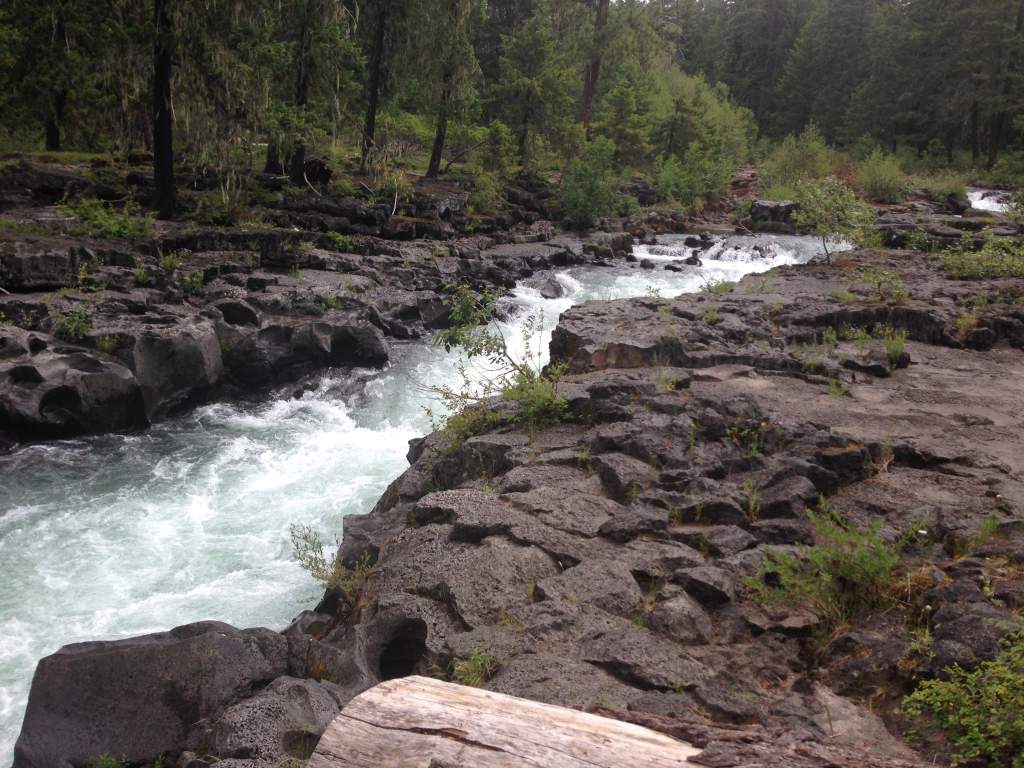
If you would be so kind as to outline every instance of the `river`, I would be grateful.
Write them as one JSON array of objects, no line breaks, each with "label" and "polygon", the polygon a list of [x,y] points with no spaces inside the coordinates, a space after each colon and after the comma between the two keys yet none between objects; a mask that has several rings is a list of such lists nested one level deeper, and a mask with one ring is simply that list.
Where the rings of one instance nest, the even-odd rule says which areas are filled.
[{"label": "river", "polygon": [[[423,406],[435,405],[426,387],[454,382],[457,357],[423,342],[396,347],[392,364],[383,371],[328,371],[305,385],[285,388],[260,404],[214,403],[140,433],[100,436],[26,446],[0,459],[0,722],[0,764],[8,764],[23,716],[33,671],[38,659],[67,643],[148,633],[203,619],[278,629],[320,597],[318,587],[291,557],[288,531],[292,522],[315,526],[328,542],[341,535],[345,517],[368,512],[390,482],[406,468],[407,442],[431,429]],[[529,314],[544,313],[543,350],[562,311],[587,300],[640,296],[657,292],[664,298],[699,290],[706,280],[735,279],[779,265],[804,262],[821,251],[818,242],[807,237],[733,237],[706,253],[703,268],[670,273],[662,266],[692,254],[677,237],[664,237],[658,247],[637,247],[636,256],[653,261],[655,270],[622,266],[566,269],[556,274],[567,295],[544,300],[536,289],[521,285],[512,295],[520,310],[502,325],[508,339],[517,339]]]}]

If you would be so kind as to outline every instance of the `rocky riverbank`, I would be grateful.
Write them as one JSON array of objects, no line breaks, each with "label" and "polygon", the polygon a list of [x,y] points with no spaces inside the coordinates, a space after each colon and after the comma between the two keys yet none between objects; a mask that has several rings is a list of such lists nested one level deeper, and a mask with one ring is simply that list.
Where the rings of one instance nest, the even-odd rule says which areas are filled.
[{"label": "rocky riverbank", "polygon": [[[1024,373],[1024,280],[954,281],[929,254],[860,250],[823,263],[777,269],[713,293],[592,303],[568,311],[555,334],[551,355],[570,372],[559,385],[571,417],[557,426],[529,434],[509,419],[467,439],[440,432],[412,443],[409,467],[367,516],[347,519],[340,555],[356,576],[281,633],[204,623],[134,640],[71,646],[40,662],[16,754],[16,766],[82,765],[104,751],[144,764],[163,753],[183,767],[265,768],[308,755],[312,742],[346,701],[378,681],[411,674],[456,675],[461,662],[476,658],[489,689],[629,719],[686,739],[705,750],[697,762],[715,766],[902,766],[949,754],[941,744],[907,746],[899,702],[917,681],[955,663],[970,667],[997,654],[1000,639],[1017,628],[1024,599],[1024,454],[1018,381]],[[766,604],[753,593],[770,550],[799,554],[816,536],[805,510],[825,500],[857,527],[880,519],[879,536],[902,547],[898,603],[835,626],[809,608]],[[495,404],[496,414],[512,417],[509,404]]]},{"label": "rocky riverbank", "polygon": [[[446,291],[459,282],[503,291],[539,270],[582,263],[608,263],[630,252],[630,235],[599,233],[586,239],[557,235],[551,225],[521,206],[514,206],[499,232],[493,220],[476,224],[495,233],[457,236],[453,221],[465,231],[467,194],[454,185],[423,184],[402,217],[351,198],[332,201],[302,194],[283,197],[260,227],[215,227],[189,222],[160,224],[147,236],[98,238],[67,233],[77,224],[56,201],[70,194],[115,196],[113,188],[69,172],[23,163],[0,172],[0,288],[0,445],[86,433],[137,429],[205,399],[244,396],[327,367],[386,365],[391,341],[419,338],[447,324]],[[523,191],[523,205],[541,205]]]}]

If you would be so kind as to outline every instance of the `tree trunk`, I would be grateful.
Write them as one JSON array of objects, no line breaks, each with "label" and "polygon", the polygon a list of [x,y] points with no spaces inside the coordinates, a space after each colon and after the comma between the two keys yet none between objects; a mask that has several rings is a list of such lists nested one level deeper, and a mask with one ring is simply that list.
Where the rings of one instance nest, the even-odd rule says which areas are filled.
[{"label": "tree trunk", "polygon": [[[296,57],[296,78],[295,105],[300,108],[305,107],[308,101],[312,47],[312,31],[315,0],[307,0]],[[290,178],[293,184],[300,185],[306,185],[305,169],[306,151],[304,143],[300,140],[294,149],[290,162]]]},{"label": "tree trunk", "polygon": [[450,79],[446,77],[446,83],[442,91],[434,142],[430,160],[426,174],[426,178],[436,178],[440,171],[440,167],[446,140],[449,116],[449,107],[451,92],[449,83]]},{"label": "tree trunk", "polygon": [[60,128],[52,112],[46,119],[45,128],[45,149],[48,151],[60,151],[61,147],[60,134]]},{"label": "tree trunk", "polygon": [[284,173],[284,168],[281,160],[279,146],[275,141],[268,144],[265,163],[263,172],[267,174],[280,175]]},{"label": "tree trunk", "polygon": [[532,118],[532,100],[527,96],[519,131],[518,140],[518,153],[521,165],[525,168],[527,163],[527,155],[530,125]]},{"label": "tree trunk", "polygon": [[602,56],[604,44],[603,38],[608,18],[610,0],[598,0],[598,6],[595,24],[593,45],[591,58],[585,69],[583,93],[580,112],[580,121],[589,140],[590,126],[602,61]]},{"label": "tree trunk", "polygon": [[979,133],[979,125],[978,104],[975,99],[972,103],[970,113],[970,135],[972,160],[975,164],[980,156]]},{"label": "tree trunk", "polygon": [[365,172],[369,153],[375,145],[375,129],[381,88],[382,88],[385,51],[387,16],[386,6],[382,3],[378,12],[370,63],[370,70],[367,88],[367,106],[365,116],[361,150],[361,170]]},{"label": "tree trunk", "polygon": [[675,109],[670,126],[667,142],[665,157],[666,161],[675,154],[676,144],[676,134],[678,125],[680,120],[681,110],[681,104],[677,101],[675,105]]},{"label": "tree trunk", "polygon": [[173,147],[172,78],[172,29],[169,5],[174,0],[154,0],[155,28],[153,97],[154,101],[154,135],[153,140],[155,188],[154,206],[159,217],[163,219],[173,218],[176,208]]}]

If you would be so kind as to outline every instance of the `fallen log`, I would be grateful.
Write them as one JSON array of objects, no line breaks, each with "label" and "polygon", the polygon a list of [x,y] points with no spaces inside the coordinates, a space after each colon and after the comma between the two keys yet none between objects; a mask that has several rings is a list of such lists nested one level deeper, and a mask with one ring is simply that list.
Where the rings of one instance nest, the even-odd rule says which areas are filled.
[{"label": "fallen log", "polygon": [[308,768],[559,768],[678,768],[701,751],[683,742],[639,726],[574,710],[421,677],[411,677],[384,682],[355,698],[327,728],[309,762]]}]

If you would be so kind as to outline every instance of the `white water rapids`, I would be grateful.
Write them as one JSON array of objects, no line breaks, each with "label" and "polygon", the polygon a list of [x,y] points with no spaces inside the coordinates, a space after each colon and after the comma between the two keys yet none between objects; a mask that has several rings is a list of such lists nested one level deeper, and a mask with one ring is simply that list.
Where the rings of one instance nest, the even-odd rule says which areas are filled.
[{"label": "white water rapids", "polygon": [[[431,428],[422,406],[433,404],[423,385],[454,383],[457,358],[425,343],[397,347],[392,365],[384,371],[330,371],[321,376],[299,396],[283,395],[259,405],[215,403],[137,434],[99,436],[23,447],[0,461],[0,766],[10,761],[37,660],[68,643],[152,632],[203,619],[282,629],[296,613],[316,603],[320,589],[290,556],[289,524],[313,524],[329,543],[341,535],[344,517],[368,512],[390,482],[405,469],[408,441]],[[653,260],[655,270],[623,266],[566,269],[556,275],[567,295],[547,301],[534,288],[519,286],[513,300],[524,308],[503,327],[507,339],[519,339],[526,316],[543,311],[545,326],[544,350],[561,312],[586,300],[643,296],[657,289],[664,298],[698,290],[705,280],[734,279],[779,265],[804,262],[822,250],[816,240],[783,236],[733,237],[704,254],[704,266],[677,273],[664,270],[663,264],[690,256],[679,237],[665,237],[659,246],[637,248],[636,256]]]},{"label": "white water rapids", "polygon": [[1010,198],[1008,193],[997,190],[993,190],[976,188],[968,188],[967,194],[971,207],[978,211],[982,211],[990,213],[1007,213],[1010,209]]}]

